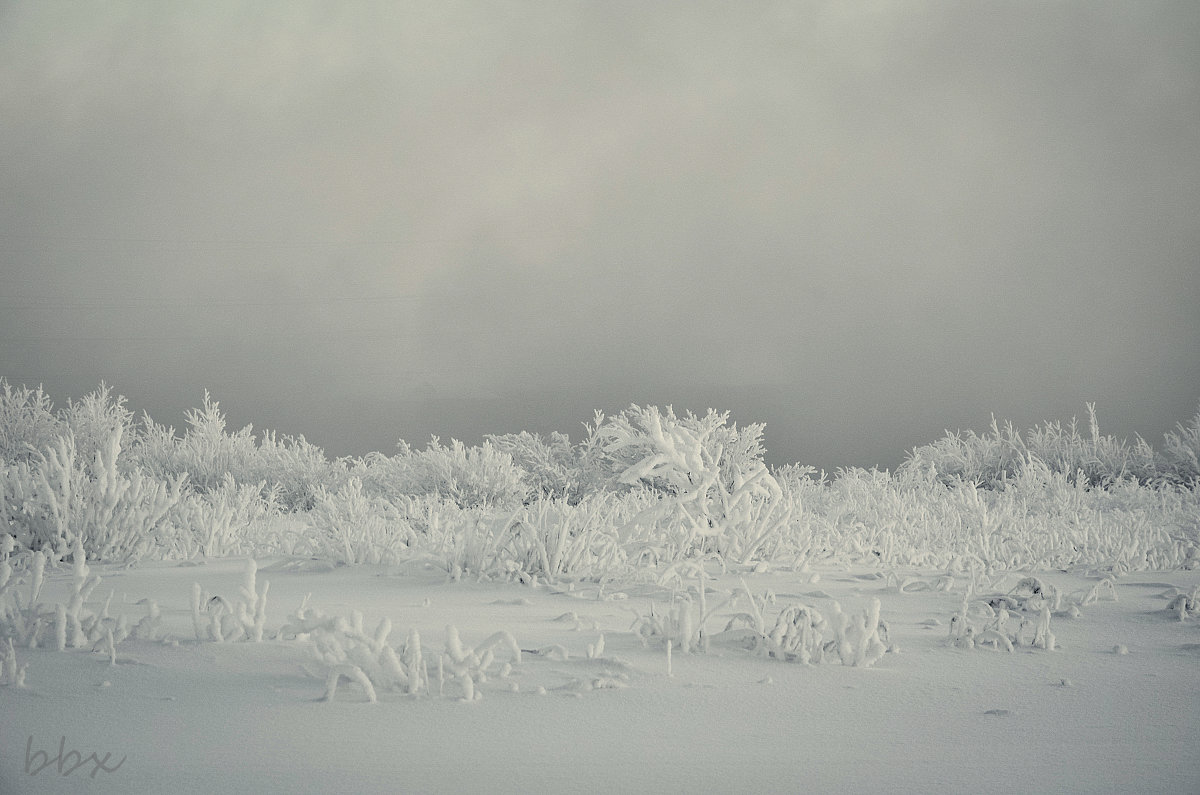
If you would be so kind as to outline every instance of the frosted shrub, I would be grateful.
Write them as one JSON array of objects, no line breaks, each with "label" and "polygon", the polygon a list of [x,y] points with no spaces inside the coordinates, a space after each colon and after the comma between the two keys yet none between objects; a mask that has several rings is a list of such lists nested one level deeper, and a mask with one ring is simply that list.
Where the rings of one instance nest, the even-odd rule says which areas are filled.
[{"label": "frosted shrub", "polygon": [[303,437],[277,437],[273,431],[264,431],[259,439],[255,468],[246,478],[264,482],[271,492],[272,499],[288,510],[301,511],[310,509],[315,503],[316,491],[320,488],[341,487],[348,477],[343,463],[329,461],[322,449],[310,443]]},{"label": "frosted shrub", "polygon": [[186,417],[189,428],[182,439],[176,438],[173,429],[155,423],[147,417],[141,443],[135,451],[140,464],[146,470],[162,478],[186,473],[192,488],[201,492],[217,488],[224,482],[226,474],[237,476],[253,468],[256,446],[249,425],[234,433],[226,434],[226,418],[206,389],[202,409],[188,409]]},{"label": "frosted shrub", "polygon": [[1008,421],[1002,429],[993,415],[989,434],[981,435],[972,430],[951,433],[947,431],[946,436],[934,442],[915,448],[901,466],[901,470],[911,470],[929,473],[948,485],[959,480],[991,487],[1016,474],[1029,455],[1028,447],[1012,423]]},{"label": "frosted shrub", "polygon": [[98,560],[121,562],[136,561],[152,550],[160,540],[156,536],[166,525],[169,512],[180,500],[183,481],[182,476],[170,482],[159,481],[135,471],[126,476],[120,474],[117,468],[121,434],[119,428],[110,435],[107,448],[98,453],[91,467],[90,479],[79,478],[77,493],[80,497],[78,537],[82,537],[89,555]]},{"label": "frosted shrub", "polygon": [[[44,551],[22,553],[25,576],[15,576],[12,562],[7,556],[0,557],[0,638],[27,648],[38,648],[52,643],[57,650],[103,647],[110,657],[110,661],[115,662],[115,646],[130,636],[131,630],[125,616],[113,617],[109,614],[110,593],[99,613],[88,610],[86,606],[91,595],[103,580],[88,567],[81,543],[78,539],[71,553],[73,558],[71,586],[67,601],[45,606],[40,599],[48,558]],[[153,621],[142,621],[138,630],[145,636],[153,636]],[[19,586],[28,584],[28,594],[23,600],[19,595]]]},{"label": "frosted shrub", "polygon": [[263,484],[237,484],[231,475],[227,474],[221,486],[203,493],[187,493],[172,512],[172,520],[177,530],[169,539],[175,550],[184,558],[191,559],[199,555],[208,558],[261,552],[249,547],[249,532],[251,527],[276,512],[277,508],[272,501],[270,491],[264,496]]},{"label": "frosted shrub", "polygon": [[105,448],[113,435],[119,432],[123,442],[130,443],[134,437],[133,413],[125,407],[126,398],[114,395],[111,388],[102,381],[96,390],[77,401],[69,400],[66,409],[55,412],[51,400],[40,387],[35,390],[24,387],[14,388],[4,379],[0,377],[0,460],[12,463],[35,463],[41,451],[53,445],[59,437],[71,437],[80,456],[89,461]]},{"label": "frosted shrub", "polygon": [[311,531],[310,540],[312,554],[351,565],[365,563],[396,563],[408,556],[410,544],[414,541],[415,533],[400,509],[390,501],[364,493],[361,481],[352,476],[349,481],[334,493],[319,486],[314,494],[314,506],[307,516]]},{"label": "frosted shrub", "polygon": [[306,510],[312,507],[317,487],[335,488],[346,479],[345,465],[329,461],[322,450],[300,437],[279,437],[267,430],[256,441],[250,424],[233,433],[226,433],[226,417],[206,390],[202,408],[189,410],[187,416],[188,429],[182,438],[177,437],[173,428],[165,427],[145,417],[140,439],[132,453],[136,463],[147,472],[164,479],[186,474],[191,488],[201,494],[221,489],[230,477],[240,486],[258,485],[264,497],[268,496],[288,510]]},{"label": "frosted shrub", "polygon": [[735,427],[727,427],[728,415],[710,411],[702,419],[691,414],[679,419],[669,406],[664,414],[656,407],[631,407],[601,427],[598,434],[608,442],[603,451],[615,461],[630,463],[619,475],[620,482],[633,487],[641,482],[663,493],[664,498],[652,514],[636,520],[630,528],[675,529],[675,537],[667,542],[668,555],[687,555],[699,538],[701,548],[707,538],[717,539],[712,546],[744,562],[749,560],[767,537],[786,527],[791,515],[777,483],[761,459],[761,426],[753,426],[739,433]]},{"label": "frosted shrub", "polygon": [[[411,629],[403,646],[393,647],[387,642],[392,630],[392,621],[382,618],[373,633],[365,631],[362,613],[354,609],[349,617],[327,616],[318,610],[307,607],[307,598],[278,634],[281,639],[297,641],[308,645],[310,658],[322,668],[317,670],[307,669],[310,675],[326,681],[324,700],[333,701],[339,681],[344,678],[359,684],[370,702],[377,701],[379,691],[401,692],[411,696],[433,693],[419,633]],[[437,695],[444,695],[447,674],[455,682],[464,701],[475,701],[483,696],[478,686],[487,682],[491,668],[496,662],[496,652],[501,649],[509,659],[501,673],[521,662],[521,649],[511,633],[504,631],[495,632],[474,648],[464,645],[456,627],[447,626],[445,650],[437,658],[438,681]]]},{"label": "frosted shrub", "polygon": [[525,475],[524,479],[533,500],[564,500],[572,504],[578,503],[588,493],[586,477],[580,455],[584,448],[574,448],[566,434],[554,432],[547,437],[523,431],[517,434],[489,435],[485,437],[500,453],[509,455],[514,463]]},{"label": "frosted shrub", "polygon": [[1200,407],[1187,426],[1180,423],[1176,425],[1176,431],[1165,433],[1160,469],[1163,481],[1193,489],[1200,489]]},{"label": "frosted shrub", "polygon": [[1101,434],[1095,404],[1087,404],[1089,432],[1085,437],[1074,417],[1066,427],[1055,421],[1031,428],[1023,438],[1010,421],[1001,428],[993,416],[989,434],[979,435],[972,431],[949,433],[942,440],[914,449],[900,468],[927,472],[948,484],[957,479],[994,489],[1003,487],[1029,466],[1045,466],[1052,472],[1065,475],[1070,482],[1099,488],[1128,478],[1142,484],[1192,485],[1200,475],[1197,453],[1200,449],[1200,411],[1190,428],[1179,427],[1179,433],[1166,433],[1164,453],[1159,454],[1139,436],[1131,443]]},{"label": "frosted shrub", "polygon": [[749,477],[760,469],[764,452],[761,441],[764,425],[753,424],[741,429],[729,424],[729,412],[720,413],[710,409],[702,418],[689,412],[683,417],[677,417],[669,405],[664,412],[655,406],[643,407],[632,405],[621,413],[606,420],[598,413],[595,435],[602,443],[603,456],[619,482],[629,486],[642,481],[667,494],[678,494],[697,484],[701,479],[710,477],[727,489],[734,488],[736,479]]},{"label": "frosted shrub", "polygon": [[[948,645],[963,649],[987,648],[1012,652],[1014,648],[1023,646],[1051,651],[1056,650],[1056,638],[1050,627],[1052,602],[1057,603],[1060,597],[1052,588],[1043,586],[1036,578],[1026,578],[1008,594],[972,601],[969,591],[964,597],[960,610],[950,621]],[[1036,612],[1037,618],[1020,614]],[[1014,608],[1018,614],[1014,617],[1009,610]]]},{"label": "frosted shrub", "polygon": [[1049,422],[1028,431],[1029,443],[1036,456],[1053,471],[1067,474],[1072,481],[1081,481],[1091,486],[1103,486],[1112,482],[1130,478],[1142,483],[1154,482],[1156,475],[1155,456],[1151,447],[1138,436],[1133,445],[1101,434],[1094,403],[1087,406],[1090,432],[1088,439],[1083,437],[1074,418],[1065,429],[1058,423]]},{"label": "frosted shrub", "polygon": [[123,396],[114,396],[111,388],[102,381],[97,389],[77,401],[69,400],[66,408],[59,415],[67,427],[75,445],[77,454],[83,461],[92,461],[99,455],[106,455],[113,438],[119,439],[119,459],[124,472],[129,464],[128,448],[137,441],[133,413],[125,406],[126,400]]},{"label": "frosted shrub", "polygon": [[464,508],[491,506],[501,510],[510,509],[523,504],[531,492],[524,473],[513,461],[512,457],[488,441],[477,447],[468,447],[458,440],[452,440],[447,448],[434,436],[425,450],[416,451],[401,439],[398,453],[391,457],[376,455],[364,458],[361,466],[367,470],[362,476],[364,484],[371,491],[387,498],[397,500],[407,497],[435,496],[445,498]]},{"label": "frosted shrub", "polygon": [[879,598],[872,598],[865,610],[860,613],[846,614],[838,602],[832,602],[828,618],[810,605],[798,603],[783,607],[769,631],[763,613],[766,604],[759,604],[743,583],[743,590],[750,602],[751,612],[733,615],[726,627],[726,632],[732,632],[741,623],[749,628],[752,648],[756,653],[781,660],[812,664],[835,660],[849,666],[868,667],[878,662],[888,650],[888,624],[880,618],[881,604]]},{"label": "frosted shrub", "polygon": [[[14,548],[11,535],[0,534],[0,638],[15,639],[20,645],[29,645],[31,640],[36,644],[37,635],[45,622],[46,616],[39,603],[39,597],[44,578],[46,555],[42,551],[13,554]],[[23,600],[20,594],[21,586],[28,582],[28,592]]]},{"label": "frosted shrub", "polygon": [[[520,511],[514,530],[513,555],[514,566],[520,574],[531,576],[539,575],[553,580],[563,576],[600,576],[617,573],[626,567],[629,557],[627,545],[621,543],[617,530],[646,508],[648,502],[637,493],[622,495],[598,493],[589,495],[574,504],[566,500],[541,499],[526,506]],[[649,502],[657,504],[657,498],[651,498]]]},{"label": "frosted shrub", "polygon": [[657,611],[652,603],[649,611],[645,616],[638,613],[630,628],[631,632],[639,638],[644,647],[652,637],[664,639],[668,649],[675,647],[685,654],[698,650],[703,640],[695,620],[695,609],[690,598],[686,596],[679,596],[674,599],[664,612]]},{"label": "frosted shrub", "polygon": [[789,525],[782,549],[794,554],[796,561],[962,570],[1067,569],[1078,567],[1124,571],[1179,568],[1197,565],[1200,542],[1200,507],[1194,492],[1165,487],[1153,488],[1122,480],[1100,490],[1034,461],[998,490],[981,489],[957,479],[946,484],[927,473],[905,468],[893,475],[875,470],[848,469],[825,487],[805,487],[803,513]]},{"label": "frosted shrub", "polygon": [[153,550],[168,527],[168,514],[182,497],[182,477],[168,483],[146,476],[136,470],[125,476],[118,467],[122,430],[115,429],[90,462],[79,459],[72,436],[60,437],[40,454],[32,465],[9,466],[4,473],[4,507],[11,525],[17,527],[19,543],[31,549],[45,548],[63,553],[81,539],[90,558],[119,562],[134,562]]},{"label": "frosted shrub", "polygon": [[64,423],[55,415],[50,398],[40,386],[35,390],[24,386],[14,387],[0,376],[0,464],[6,463],[12,464],[29,463],[37,458],[38,452],[51,444],[57,438],[65,433]]},{"label": "frosted shrub", "polygon": [[482,579],[503,575],[519,568],[514,544],[516,540],[519,509],[498,513],[476,508],[461,508],[455,503],[444,500],[432,501],[426,500],[419,503],[426,507],[426,535],[422,540],[432,554],[443,561],[444,566],[455,580],[466,574]]}]

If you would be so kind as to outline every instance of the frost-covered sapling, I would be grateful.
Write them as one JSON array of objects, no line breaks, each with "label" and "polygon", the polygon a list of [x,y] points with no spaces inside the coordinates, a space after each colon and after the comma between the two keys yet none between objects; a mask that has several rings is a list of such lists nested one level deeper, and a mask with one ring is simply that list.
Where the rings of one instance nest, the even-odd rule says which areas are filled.
[{"label": "frost-covered sapling", "polygon": [[414,629],[410,631],[403,649],[394,648],[387,643],[393,624],[387,617],[381,619],[373,633],[365,632],[362,611],[353,610],[349,619],[339,616],[326,616],[319,611],[308,607],[308,596],[280,630],[277,637],[311,644],[311,655],[325,668],[322,674],[301,666],[310,676],[326,678],[326,699],[331,699],[341,678],[371,685],[367,696],[372,702],[380,689],[400,691],[413,696],[430,690],[429,678],[422,652],[420,634]]},{"label": "frost-covered sapling", "polygon": [[975,645],[975,630],[971,625],[969,620],[970,592],[969,590],[961,602],[959,613],[952,617],[949,623],[948,644],[960,648],[973,649]]}]

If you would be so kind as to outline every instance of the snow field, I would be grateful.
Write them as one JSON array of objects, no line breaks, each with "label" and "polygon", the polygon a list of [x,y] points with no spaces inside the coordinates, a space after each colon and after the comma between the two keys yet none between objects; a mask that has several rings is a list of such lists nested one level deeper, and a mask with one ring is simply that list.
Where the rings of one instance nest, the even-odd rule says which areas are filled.
[{"label": "snow field", "polygon": [[[454,791],[473,786],[501,792],[624,788],[681,791],[700,776],[715,791],[803,786],[921,792],[936,784],[964,791],[1098,791],[1123,784],[1143,792],[1190,791],[1200,779],[1192,754],[1200,714],[1195,685],[1200,668],[1200,620],[1180,617],[1173,601],[1200,585],[1193,571],[1107,578],[1076,573],[1039,574],[1040,595],[1021,576],[1000,575],[970,599],[968,621],[984,625],[1000,596],[1014,600],[1009,623],[1040,619],[1051,587],[1061,603],[1053,613],[1054,651],[1034,645],[1032,628],[1011,653],[978,642],[968,649],[949,636],[969,581],[937,591],[946,574],[857,570],[741,572],[711,577],[708,652],[675,644],[670,673],[661,638],[646,634],[635,615],[669,615],[682,594],[653,583],[601,590],[588,582],[530,586],[450,580],[432,565],[341,567],[315,573],[289,570],[289,560],[266,561],[256,574],[258,594],[271,582],[264,641],[196,641],[190,584],[235,600],[248,579],[246,560],[194,566],[160,563],[127,570],[97,565],[102,582],[83,611],[144,612],[147,597],[158,605],[161,621],[155,638],[126,638],[113,661],[103,649],[15,649],[27,671],[25,685],[0,688],[7,719],[0,743],[0,780],[34,792],[65,791],[72,779],[23,774],[25,745],[31,735],[44,749],[64,734],[74,746],[118,751],[129,759],[116,774],[86,782],[99,791],[152,792],[171,781],[173,791],[275,791],[323,789]],[[416,633],[426,659],[446,657],[442,696],[377,682],[375,704],[360,683],[341,681],[331,701],[323,676],[309,676],[317,643],[275,636],[306,605],[342,619],[340,635],[377,639],[387,618],[401,666]],[[800,603],[825,616],[870,614],[877,599],[892,649],[872,667],[805,664],[725,625],[753,613],[743,593],[743,579],[768,625]],[[73,593],[74,573],[51,571],[45,577],[43,601],[59,602]],[[481,699],[469,704],[450,664],[466,667]],[[495,630],[504,627],[517,643],[519,656]],[[1118,599],[1087,599],[1093,589],[1109,592]]]}]

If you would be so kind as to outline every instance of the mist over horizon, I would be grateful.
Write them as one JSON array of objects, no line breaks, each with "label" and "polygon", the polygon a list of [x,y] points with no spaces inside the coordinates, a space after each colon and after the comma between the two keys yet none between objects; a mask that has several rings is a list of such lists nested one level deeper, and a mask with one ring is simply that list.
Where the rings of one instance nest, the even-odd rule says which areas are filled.
[{"label": "mist over horizon", "polygon": [[0,374],[14,384],[44,385],[58,407],[104,382],[177,432],[208,388],[230,423],[305,437],[332,455],[392,452],[398,438],[422,448],[432,435],[476,444],[487,433],[563,431],[576,440],[596,408],[612,414],[632,404],[729,411],[737,423],[764,422],[768,463],[895,468],[909,450],[957,429],[986,430],[992,416],[1022,428],[1098,412],[1102,433],[1151,442],[1196,414],[1200,377],[1200,4],[1097,2],[1038,4],[655,3],[137,4],[0,4],[0,145],[6,153],[0,223]]}]

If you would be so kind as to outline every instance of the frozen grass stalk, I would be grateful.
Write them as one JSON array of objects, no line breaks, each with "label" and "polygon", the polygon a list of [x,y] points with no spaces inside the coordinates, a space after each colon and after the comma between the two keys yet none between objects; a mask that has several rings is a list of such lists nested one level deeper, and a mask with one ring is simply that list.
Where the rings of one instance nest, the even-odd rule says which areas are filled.
[{"label": "frozen grass stalk", "polygon": [[202,608],[203,590],[199,583],[193,583],[192,590],[192,616],[194,632],[197,640],[201,642],[209,639],[201,614]]},{"label": "frozen grass stalk", "polygon": [[25,687],[25,677],[28,664],[18,665],[12,639],[8,637],[3,656],[0,660],[0,685],[6,686]]},{"label": "frozen grass stalk", "polygon": [[[415,696],[420,690],[423,676],[427,680],[422,654],[420,636],[418,631],[414,628],[410,630],[405,647],[405,664],[408,680],[408,687],[407,692]],[[441,686],[441,664],[439,659],[439,690]]]}]

